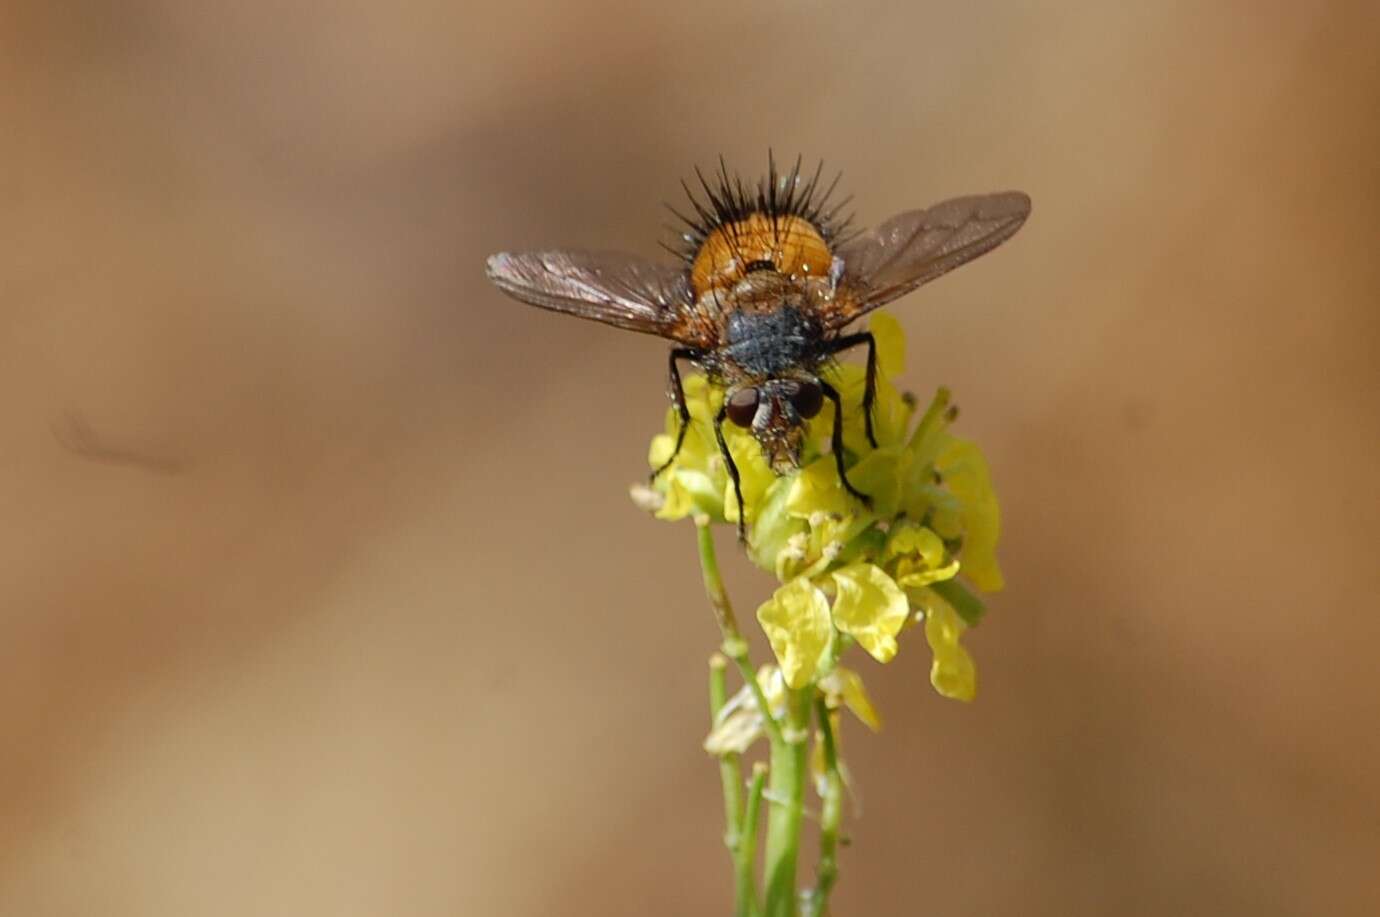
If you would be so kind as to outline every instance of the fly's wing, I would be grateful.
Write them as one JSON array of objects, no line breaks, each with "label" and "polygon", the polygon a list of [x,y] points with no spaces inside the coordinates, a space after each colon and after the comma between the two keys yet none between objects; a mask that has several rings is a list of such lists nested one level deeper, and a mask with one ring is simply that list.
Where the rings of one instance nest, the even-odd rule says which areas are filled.
[{"label": "fly's wing", "polygon": [[487,260],[487,276],[500,290],[522,302],[627,329],[693,343],[689,317],[692,296],[686,270],[659,264],[625,254],[564,251],[498,253]]},{"label": "fly's wing", "polygon": [[837,297],[838,308],[826,320],[833,331],[866,313],[991,250],[1012,236],[1023,224],[1031,209],[1030,198],[1020,191],[954,198],[923,210],[907,211],[848,241],[837,253],[845,266],[840,284],[848,295]]}]

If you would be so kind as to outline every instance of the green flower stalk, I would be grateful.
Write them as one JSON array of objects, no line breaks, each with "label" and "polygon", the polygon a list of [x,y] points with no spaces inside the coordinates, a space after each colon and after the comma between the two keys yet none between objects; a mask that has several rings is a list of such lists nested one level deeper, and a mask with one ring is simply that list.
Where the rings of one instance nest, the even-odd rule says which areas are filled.
[{"label": "green flower stalk", "polygon": [[[840,711],[845,709],[875,732],[882,723],[857,670],[842,663],[854,645],[878,663],[890,663],[918,629],[930,648],[930,683],[943,697],[970,702],[976,693],[976,667],[960,640],[985,612],[977,593],[997,591],[1004,583],[995,555],[1000,514],[985,459],[976,445],[949,432],[957,414],[947,390],[940,389],[917,418],[915,400],[898,392],[892,380],[904,371],[904,338],[896,320],[878,311],[869,322],[879,352],[874,424],[877,448],[868,442],[861,406],[866,374],[861,366],[833,364],[824,376],[844,397],[844,459],[850,482],[872,498],[867,507],[843,489],[830,448],[833,417],[825,411],[809,422],[799,470],[778,478],[748,431],[727,424],[722,431],[739,471],[751,561],[780,583],[755,612],[776,661],[755,668],[719,575],[712,526],[737,524],[738,503],[711,427],[724,393],[702,376],[686,377],[683,386],[691,418],[682,449],[651,487],[634,487],[634,500],[663,520],[693,519],[705,586],[722,632],[723,645],[710,663],[711,728],[704,749],[719,759],[726,817],[725,842],[733,859],[738,917],[824,916],[838,872],[837,858],[848,773],[841,754]],[[814,885],[802,891],[796,886],[801,827],[806,814],[818,822],[818,857]],[[669,410],[665,432],[653,438],[647,461],[656,469],[671,458],[678,430],[676,411]],[[745,788],[742,761],[762,738],[768,743],[767,762],[756,762]],[[738,692],[728,695],[725,660],[731,660],[744,682]],[[764,805],[766,826],[757,881],[758,833]],[[807,778],[819,799],[818,811],[804,799]]]}]

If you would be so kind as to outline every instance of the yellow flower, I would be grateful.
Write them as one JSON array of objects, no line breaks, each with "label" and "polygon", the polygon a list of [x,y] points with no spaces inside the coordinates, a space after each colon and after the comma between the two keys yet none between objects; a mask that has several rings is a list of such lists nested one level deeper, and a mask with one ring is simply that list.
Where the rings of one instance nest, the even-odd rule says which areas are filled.
[{"label": "yellow flower", "polygon": [[[830,449],[833,411],[826,409],[809,422],[799,470],[779,478],[770,470],[750,432],[727,423],[722,427],[725,440],[739,472],[749,531],[748,558],[776,577],[782,584],[757,612],[779,666],[776,677],[793,690],[815,682],[839,694],[839,654],[854,642],[880,663],[896,657],[905,626],[919,614],[933,655],[932,683],[943,696],[970,700],[975,689],[975,668],[958,637],[983,616],[983,606],[966,584],[986,593],[1002,588],[1003,578],[995,555],[1001,519],[986,460],[976,444],[952,435],[948,429],[955,416],[948,391],[941,388],[918,419],[911,399],[900,394],[891,380],[905,369],[905,343],[899,324],[885,313],[874,313],[869,324],[877,344],[878,374],[873,418],[878,448],[868,443],[861,404],[866,382],[862,361],[828,365],[824,375],[840,392],[844,405],[844,461],[850,482],[872,500],[867,507],[844,490]],[[721,389],[697,375],[685,377],[684,388],[691,421],[682,450],[650,488],[636,488],[635,499],[667,521],[699,515],[729,525],[736,524],[737,500],[711,425],[724,397]],[[653,438],[647,461],[655,469],[672,456],[679,423],[675,409],[669,409],[664,432]],[[725,725],[727,740],[742,740]]]}]

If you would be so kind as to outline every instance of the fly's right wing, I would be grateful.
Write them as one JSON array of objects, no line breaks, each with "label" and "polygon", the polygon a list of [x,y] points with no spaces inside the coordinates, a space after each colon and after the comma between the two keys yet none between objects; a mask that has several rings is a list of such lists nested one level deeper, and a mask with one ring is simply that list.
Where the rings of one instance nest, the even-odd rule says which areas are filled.
[{"label": "fly's right wing", "polygon": [[845,266],[840,283],[850,295],[840,299],[840,307],[827,319],[831,330],[836,330],[862,315],[901,296],[1000,245],[1022,226],[1031,209],[1030,197],[1021,192],[1005,192],[952,199],[926,209],[904,212],[846,242],[837,253]]}]

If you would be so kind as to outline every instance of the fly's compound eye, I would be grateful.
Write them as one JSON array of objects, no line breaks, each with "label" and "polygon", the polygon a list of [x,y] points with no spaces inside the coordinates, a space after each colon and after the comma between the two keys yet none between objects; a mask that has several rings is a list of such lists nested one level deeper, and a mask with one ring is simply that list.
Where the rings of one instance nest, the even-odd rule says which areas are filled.
[{"label": "fly's compound eye", "polygon": [[745,428],[750,427],[755,417],[759,401],[759,394],[757,388],[742,388],[730,395],[725,406],[727,416],[735,425]]},{"label": "fly's compound eye", "polygon": [[822,408],[823,396],[821,385],[816,380],[807,380],[799,383],[797,390],[790,395],[790,401],[796,412],[804,419],[810,419],[817,415]]}]

